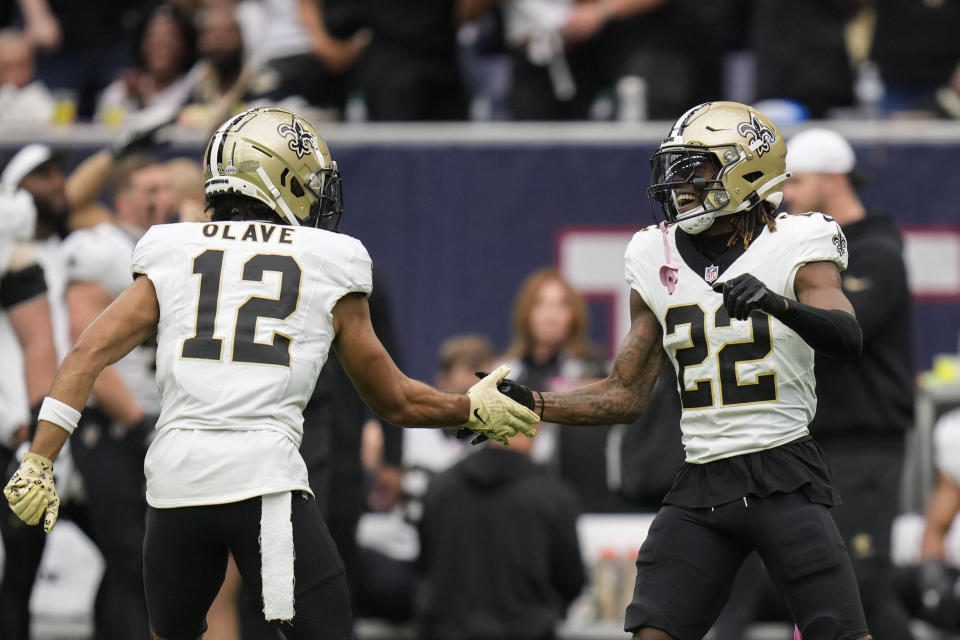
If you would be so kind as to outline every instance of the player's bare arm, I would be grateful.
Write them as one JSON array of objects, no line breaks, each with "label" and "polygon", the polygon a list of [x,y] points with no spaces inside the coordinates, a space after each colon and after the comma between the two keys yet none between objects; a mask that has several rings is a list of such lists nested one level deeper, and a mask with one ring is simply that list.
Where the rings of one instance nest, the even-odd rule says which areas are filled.
[{"label": "player's bare arm", "polygon": [[[76,342],[86,327],[106,309],[112,300],[112,296],[108,290],[95,282],[83,281],[71,282],[66,291],[66,299],[70,323],[71,340]],[[143,411],[128,389],[122,378],[110,367],[106,367],[96,379],[93,388],[93,393],[100,407],[110,416],[127,425],[134,424],[143,418]]]},{"label": "player's bare arm", "polygon": [[374,332],[370,319],[369,308],[366,297],[358,293],[351,293],[340,299],[332,310],[336,335],[333,345],[339,359],[364,402],[382,418],[394,424],[406,426],[448,426],[465,422],[468,418],[469,402],[466,396],[441,392],[423,383],[409,378],[399,369]]},{"label": "player's bare arm", "polygon": [[502,366],[472,387],[467,396],[442,392],[426,384],[409,378],[400,371],[372,329],[366,297],[353,292],[340,299],[332,310],[336,336],[332,344],[342,364],[364,402],[383,419],[398,425],[436,427],[462,425],[504,443],[519,431],[531,437],[535,432],[531,426],[540,420],[536,413],[499,392],[496,386],[510,369]]},{"label": "player's bare arm", "polygon": [[934,558],[942,561],[946,561],[945,539],[956,514],[960,511],[960,486],[945,473],[938,473],[937,485],[931,498],[925,516],[925,527],[922,540],[921,554],[922,558]]},{"label": "player's bare arm", "polygon": [[47,295],[38,295],[9,309],[8,313],[11,323],[23,350],[24,362],[30,364],[24,368],[29,405],[32,406],[41,401],[55,375],[57,364],[57,356],[52,336],[52,322],[49,301]]},{"label": "player's bare arm", "polygon": [[[78,340],[61,364],[50,391],[49,396],[79,411],[84,407],[90,395],[95,380],[104,368],[120,359],[155,333],[159,317],[159,307],[154,286],[147,277],[138,277],[102,314],[83,331]],[[52,460],[58,453],[69,435],[67,431],[50,422],[41,419],[30,451]]]},{"label": "player's bare arm", "polygon": [[841,276],[836,264],[831,262],[819,261],[805,264],[798,269],[794,281],[794,290],[799,301],[815,307],[828,310],[833,309],[840,310],[855,316],[855,311],[852,305],[843,292],[841,286]]},{"label": "player's bare arm", "polygon": [[662,367],[665,356],[661,340],[661,327],[656,317],[636,291],[631,291],[631,328],[621,345],[609,376],[603,380],[568,392],[543,392],[543,419],[548,422],[575,425],[602,425],[633,422],[645,409],[652,389]]}]

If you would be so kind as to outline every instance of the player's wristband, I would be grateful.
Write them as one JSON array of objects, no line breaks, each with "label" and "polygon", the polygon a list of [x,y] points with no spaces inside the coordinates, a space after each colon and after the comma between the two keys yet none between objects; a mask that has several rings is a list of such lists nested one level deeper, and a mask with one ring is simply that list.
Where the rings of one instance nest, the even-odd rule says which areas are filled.
[{"label": "player's wristband", "polygon": [[77,426],[81,415],[79,411],[68,405],[47,395],[44,399],[39,411],[38,420],[44,420],[52,423],[62,428],[72,435]]}]

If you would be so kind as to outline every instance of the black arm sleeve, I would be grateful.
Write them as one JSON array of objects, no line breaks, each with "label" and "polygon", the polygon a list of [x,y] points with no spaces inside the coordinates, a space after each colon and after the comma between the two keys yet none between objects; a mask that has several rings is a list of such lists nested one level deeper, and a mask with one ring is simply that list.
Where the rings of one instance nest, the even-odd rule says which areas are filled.
[{"label": "black arm sleeve", "polygon": [[863,334],[856,318],[847,312],[835,309],[823,309],[783,298],[784,310],[771,313],[798,334],[815,350],[826,355],[835,356],[857,357],[861,354],[863,345]]},{"label": "black arm sleeve", "polygon": [[44,293],[47,289],[42,268],[37,263],[20,270],[9,272],[0,279],[0,307],[8,309]]}]

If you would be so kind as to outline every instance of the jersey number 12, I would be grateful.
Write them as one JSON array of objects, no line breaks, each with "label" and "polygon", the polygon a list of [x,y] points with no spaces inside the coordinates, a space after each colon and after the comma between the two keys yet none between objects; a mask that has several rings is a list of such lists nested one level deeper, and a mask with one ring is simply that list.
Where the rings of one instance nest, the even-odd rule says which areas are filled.
[{"label": "jersey number 12", "polygon": [[[294,258],[288,255],[268,254],[256,254],[243,263],[242,276],[243,281],[262,282],[265,271],[280,273],[280,290],[278,298],[250,297],[237,308],[231,362],[262,364],[289,367],[292,338],[275,330],[268,344],[254,340],[258,318],[288,319],[296,312],[299,300],[302,271]],[[200,276],[200,282],[194,336],[183,341],[181,352],[182,358],[221,361],[223,356],[223,339],[214,337],[216,318],[219,307],[224,254],[224,250],[208,249],[194,259],[192,273]]]}]

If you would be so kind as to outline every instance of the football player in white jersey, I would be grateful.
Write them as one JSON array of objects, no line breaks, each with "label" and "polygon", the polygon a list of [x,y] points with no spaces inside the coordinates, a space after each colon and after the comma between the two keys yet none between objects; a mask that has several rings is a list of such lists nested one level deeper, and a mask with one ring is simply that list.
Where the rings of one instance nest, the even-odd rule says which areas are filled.
[{"label": "football player in white jersey", "polygon": [[653,157],[652,198],[661,205],[666,220],[636,233],[626,252],[626,277],[631,289],[632,324],[607,379],[569,392],[535,394],[535,406],[547,422],[580,425],[630,423],[644,410],[665,356],[673,363],[683,407],[681,427],[687,457],[639,552],[634,599],[626,611],[625,628],[640,639],[696,639],[706,634],[725,603],[739,567],[750,550],[758,550],[807,640],[850,640],[869,637],[847,550],[826,508],[838,503],[828,468],[807,427],[815,411],[814,351],[856,357],[863,339],[851,305],[841,291],[839,274],[847,260],[845,239],[838,225],[824,214],[776,214],[786,177],[784,140],[773,124],[756,109],[733,102],[712,102],[693,107],[678,120]]},{"label": "football player in white jersey", "polygon": [[[32,410],[37,411],[44,394],[49,390],[59,356],[64,355],[69,344],[65,306],[63,300],[64,270],[59,249],[61,235],[65,233],[68,210],[63,173],[59,158],[48,145],[30,144],[17,151],[4,167],[0,177],[2,188],[29,194],[34,211],[28,229],[19,228],[18,237],[29,241],[19,245],[13,253],[7,278],[20,280],[15,286],[8,280],[0,285],[0,295],[22,297],[22,303],[10,306],[5,314],[0,314],[0,348],[3,354],[3,365],[0,369],[0,394],[3,405],[3,420],[14,424],[29,424]],[[31,593],[46,541],[42,534],[14,519],[0,519],[0,530],[7,556],[0,589],[0,637],[24,640],[29,636]],[[68,451],[62,453],[57,472],[57,480],[66,497],[77,483]],[[18,337],[26,331],[36,334],[34,345],[22,348]],[[14,442],[18,443],[28,435],[28,429],[17,429]],[[46,355],[41,356],[33,352],[40,345]],[[14,210],[7,208],[0,215],[10,214]]]},{"label": "football player in white jersey", "polygon": [[390,423],[433,427],[463,425],[504,443],[519,431],[532,436],[539,418],[531,409],[500,393],[497,386],[509,370],[503,366],[465,394],[447,394],[403,375],[372,331],[366,297],[371,289],[371,260],[360,241],[329,231],[336,228],[341,212],[340,175],[323,140],[308,122],[287,110],[265,107],[246,111],[225,122],[209,141],[204,162],[211,222],[153,226],[138,243],[131,258],[135,281],[85,331],[63,363],[40,411],[37,436],[4,492],[14,512],[30,525],[41,521],[48,532],[57,518],[58,501],[51,475],[52,461],[74,427],[99,371],[157,333],[157,378],[161,393],[161,412],[145,463],[148,509],[144,557],[145,589],[154,638],[173,640],[200,638],[206,612],[219,589],[230,551],[245,581],[262,597],[264,614],[290,639],[351,638],[352,619],[342,565],[310,492],[305,465],[298,450],[302,432],[302,410],[331,346],[367,404]]},{"label": "football player in white jersey", "polygon": [[[144,343],[101,372],[94,385],[94,392],[71,443],[72,458],[84,481],[88,521],[106,566],[98,599],[97,632],[107,637],[145,638],[149,636],[147,608],[143,593],[142,552],[146,508],[143,473],[146,444],[161,409],[155,374],[155,347]],[[84,329],[130,284],[129,263],[136,242],[150,226],[151,195],[138,187],[147,174],[163,168],[155,159],[144,155],[131,155],[114,162],[110,182],[114,215],[93,226],[72,231],[61,244],[67,275],[65,294],[72,342],[77,340]]]},{"label": "football player in white jersey", "polygon": [[[36,222],[36,210],[29,192],[0,184],[0,327],[0,352],[4,353],[7,366],[18,371],[0,384],[0,449],[14,450],[26,439],[29,407],[38,406],[52,381],[56,370],[57,356],[53,340],[51,314],[42,267],[37,263],[31,243]],[[0,468],[6,468],[7,459],[0,455]]]}]

